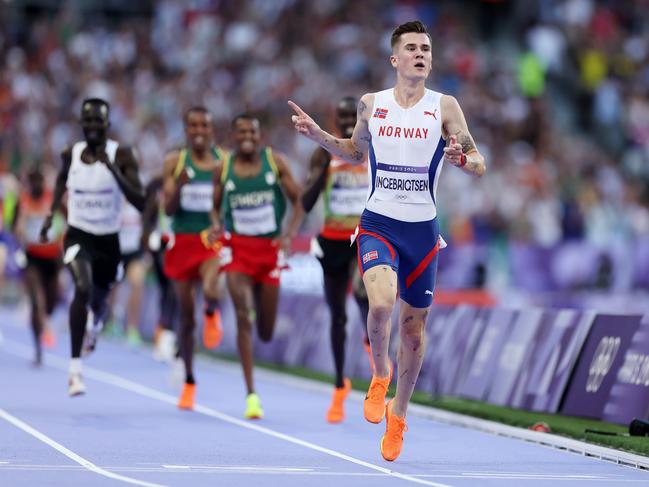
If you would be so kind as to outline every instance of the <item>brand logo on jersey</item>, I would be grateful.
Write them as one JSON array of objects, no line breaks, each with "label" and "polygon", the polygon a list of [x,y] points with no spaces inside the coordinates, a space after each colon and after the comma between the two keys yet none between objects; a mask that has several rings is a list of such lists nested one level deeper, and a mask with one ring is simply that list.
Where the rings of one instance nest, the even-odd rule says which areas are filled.
[{"label": "brand logo on jersey", "polygon": [[389,125],[379,126],[378,136],[393,137],[399,138],[414,139],[424,139],[428,138],[429,129],[425,128],[411,128],[401,127]]},{"label": "brand logo on jersey", "polygon": [[432,116],[436,121],[437,119],[437,115],[436,117],[437,109],[436,109],[432,112],[428,111],[424,111],[424,115]]},{"label": "brand logo on jersey", "polygon": [[374,250],[364,254],[362,257],[363,264],[365,264],[370,261],[373,260],[378,259],[378,251]]},{"label": "brand logo on jersey", "polygon": [[268,185],[272,185],[277,181],[273,172],[266,172],[265,175],[265,180]]},{"label": "brand logo on jersey", "polygon": [[388,113],[388,109],[381,108],[377,108],[373,116],[374,118],[385,119]]},{"label": "brand logo on jersey", "polygon": [[235,183],[233,181],[229,180],[228,180],[225,185],[225,190],[228,191],[232,191],[236,189]]}]

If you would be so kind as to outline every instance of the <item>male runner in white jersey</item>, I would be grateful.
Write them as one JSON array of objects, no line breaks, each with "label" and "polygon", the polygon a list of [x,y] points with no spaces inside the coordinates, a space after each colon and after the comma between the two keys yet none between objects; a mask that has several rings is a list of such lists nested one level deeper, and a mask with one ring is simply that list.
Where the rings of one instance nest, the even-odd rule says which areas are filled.
[{"label": "male runner in white jersey", "polygon": [[[69,396],[75,396],[85,393],[81,372],[81,356],[82,346],[88,351],[93,351],[97,336],[101,330],[106,311],[106,300],[116,276],[121,257],[118,235],[120,227],[120,213],[123,196],[141,212],[144,206],[144,190],[139,179],[137,162],[132,150],[107,137],[107,131],[110,125],[108,102],[97,98],[83,100],[81,111],[81,125],[85,138],[62,152],[62,166],[57,178],[50,214],[45,220],[41,229],[41,241],[45,242],[54,214],[61,205],[63,195],[68,192],[67,215],[68,228],[64,241],[64,262],[71,271],[75,289],[69,312],[71,343],[71,362],[69,372]],[[86,334],[87,321],[90,328]]]},{"label": "male runner in white jersey", "polygon": [[[444,160],[470,174],[481,176],[486,168],[483,156],[478,151],[468,129],[463,113],[454,97],[426,89],[425,82],[431,70],[432,54],[432,39],[425,26],[419,20],[397,26],[391,37],[392,54],[389,59],[398,74],[395,88],[364,95],[358,105],[358,119],[351,139],[339,139],[324,131],[296,103],[288,102],[296,113],[292,118],[297,131],[319,144],[335,156],[359,164],[369,151],[371,184],[358,232],[358,255],[369,300],[368,330],[375,365],[373,377],[364,404],[364,414],[368,421],[379,424],[386,415],[386,431],[381,442],[381,453],[386,460],[394,461],[401,452],[406,411],[423,361],[425,340],[424,329],[433,294],[440,238],[436,216],[436,189]],[[392,366],[388,357],[392,310],[396,301],[397,289],[400,297],[397,395],[385,405],[385,397],[392,375]]]}]

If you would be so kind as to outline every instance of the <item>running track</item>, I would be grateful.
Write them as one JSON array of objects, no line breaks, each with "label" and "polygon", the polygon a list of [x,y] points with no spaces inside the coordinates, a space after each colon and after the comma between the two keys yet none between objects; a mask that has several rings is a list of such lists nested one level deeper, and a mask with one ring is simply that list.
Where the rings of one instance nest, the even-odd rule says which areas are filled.
[{"label": "running track", "polygon": [[87,396],[67,398],[67,365],[68,335],[58,334],[59,347],[45,356],[45,366],[38,370],[30,367],[31,350],[27,328],[17,326],[14,315],[0,309],[0,330],[5,337],[0,349],[0,486],[159,486],[301,486],[318,487],[426,485],[433,486],[598,486],[649,485],[647,472],[528,443],[435,422],[411,415],[402,455],[394,464],[381,460],[379,442],[384,427],[365,422],[358,394],[347,401],[347,421],[341,425],[328,425],[323,418],[330,396],[329,388],[257,369],[257,385],[267,417],[259,422],[243,421],[244,391],[239,365],[204,359],[197,360],[197,411],[181,412],[175,408],[177,390],[170,385],[168,366],[154,362],[147,347],[135,353],[112,341],[100,341],[96,353],[84,363]]}]

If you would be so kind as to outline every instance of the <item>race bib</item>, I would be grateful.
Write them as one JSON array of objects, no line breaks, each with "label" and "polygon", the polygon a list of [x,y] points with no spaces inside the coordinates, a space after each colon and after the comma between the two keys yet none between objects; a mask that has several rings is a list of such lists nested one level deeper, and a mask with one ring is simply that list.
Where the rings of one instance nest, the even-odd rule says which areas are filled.
[{"label": "race bib", "polygon": [[[25,218],[24,235],[25,240],[27,244],[34,244],[40,242],[40,233],[45,217],[38,215],[32,215]],[[48,233],[48,236],[50,239],[53,232],[51,227]]]},{"label": "race bib", "polygon": [[384,201],[413,204],[430,204],[432,200],[429,176],[427,166],[407,166],[378,163],[375,179],[375,187],[374,196],[375,200]]},{"label": "race bib", "polygon": [[210,181],[205,183],[190,183],[182,187],[180,205],[183,210],[193,212],[209,212],[213,206],[213,185]]},{"label": "race bib", "polygon": [[233,222],[235,233],[242,235],[252,236],[268,234],[277,231],[275,212],[272,205],[268,204],[251,208],[240,208],[232,210]]},{"label": "race bib", "polygon": [[73,196],[70,207],[71,212],[79,219],[89,222],[101,222],[112,219],[118,212],[116,195],[112,188],[106,190],[88,191],[74,190]]},{"label": "race bib", "polygon": [[336,215],[347,216],[352,216],[361,215],[365,207],[367,192],[367,187],[357,187],[355,188],[332,188],[329,199],[329,205],[331,212]]}]

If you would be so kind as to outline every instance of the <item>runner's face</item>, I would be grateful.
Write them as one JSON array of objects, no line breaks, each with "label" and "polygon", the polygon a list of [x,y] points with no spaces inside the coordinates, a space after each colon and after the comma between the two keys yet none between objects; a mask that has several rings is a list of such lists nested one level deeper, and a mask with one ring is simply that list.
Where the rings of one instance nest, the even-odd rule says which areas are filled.
[{"label": "runner's face", "polygon": [[428,76],[431,70],[432,64],[432,57],[431,44],[428,35],[421,33],[414,33],[410,32],[402,35],[391,58],[391,62],[401,77],[408,79],[420,79],[425,80]]},{"label": "runner's face", "polygon": [[44,181],[43,176],[39,173],[30,174],[28,179],[29,189],[30,193],[33,198],[38,198],[43,195],[44,189]]},{"label": "runner's face", "polygon": [[260,138],[260,129],[258,120],[240,119],[236,121],[233,132],[234,132],[234,137],[238,152],[244,155],[254,154],[258,149]]},{"label": "runner's face", "polygon": [[191,149],[195,151],[205,151],[211,145],[213,129],[211,117],[208,113],[200,111],[192,111],[187,114],[185,125],[185,132],[187,141]]},{"label": "runner's face", "polygon": [[109,126],[108,113],[108,109],[106,105],[99,103],[86,103],[82,106],[81,119],[81,125],[86,142],[91,146],[99,146],[106,143],[107,135],[107,130]]},{"label": "runner's face", "polygon": [[336,111],[336,125],[341,135],[348,138],[352,136],[357,119],[356,107],[355,107],[348,103],[346,104],[339,104]]}]

